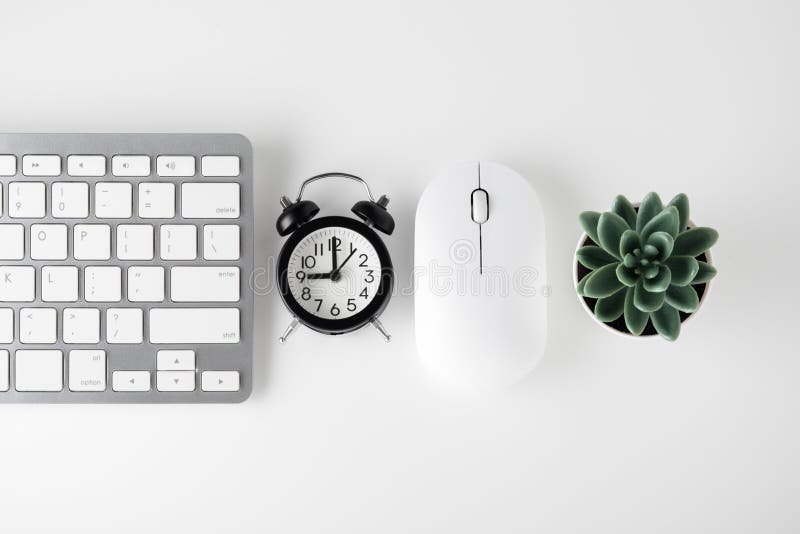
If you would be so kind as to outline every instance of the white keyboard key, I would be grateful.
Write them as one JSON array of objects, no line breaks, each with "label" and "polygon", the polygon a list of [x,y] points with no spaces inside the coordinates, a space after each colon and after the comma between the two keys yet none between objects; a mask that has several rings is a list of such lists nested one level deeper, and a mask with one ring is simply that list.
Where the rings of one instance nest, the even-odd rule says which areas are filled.
[{"label": "white keyboard key", "polygon": [[191,392],[195,390],[195,371],[157,371],[157,391]]},{"label": "white keyboard key", "polygon": [[106,334],[107,342],[111,344],[134,343],[141,343],[143,340],[143,310],[136,308],[108,308],[106,315],[106,322],[107,328]]},{"label": "white keyboard key", "polygon": [[150,157],[146,155],[117,155],[112,157],[112,173],[114,176],[127,177],[145,177],[150,175]]},{"label": "white keyboard key", "polygon": [[63,361],[62,352],[58,350],[16,350],[15,355],[15,382],[17,391],[25,392],[29,391],[46,392],[61,391],[63,387]]},{"label": "white keyboard key", "polygon": [[71,350],[69,353],[69,389],[72,391],[82,392],[89,391],[105,391],[106,387],[106,353],[102,350]]},{"label": "white keyboard key", "polygon": [[59,176],[61,173],[61,158],[57,155],[26,155],[22,157],[23,163],[22,162],[23,175],[28,176],[42,177],[51,176]]},{"label": "white keyboard key", "polygon": [[35,269],[31,266],[0,266],[0,302],[32,302],[35,298]]},{"label": "white keyboard key", "polygon": [[51,190],[51,211],[54,218],[86,218],[89,214],[89,184],[82,182],[53,182]]},{"label": "white keyboard key", "polygon": [[75,259],[80,260],[106,260],[110,259],[111,253],[111,239],[110,226],[102,224],[76,224],[73,229],[73,254]]},{"label": "white keyboard key", "polygon": [[152,225],[119,225],[117,228],[117,258],[125,260],[149,260],[153,259],[154,249],[154,234]]},{"label": "white keyboard key", "polygon": [[41,270],[41,297],[44,302],[76,302],[78,299],[78,268],[74,266],[44,266]]},{"label": "white keyboard key", "polygon": [[20,311],[20,342],[27,344],[42,343],[47,344],[56,342],[56,310],[52,308],[22,308]]},{"label": "white keyboard key", "polygon": [[238,343],[240,339],[240,314],[238,309],[234,308],[154,308],[149,311],[149,337],[151,343],[173,344],[178,343],[198,343],[223,344]]},{"label": "white keyboard key", "polygon": [[202,171],[202,175],[208,177],[232,177],[239,176],[240,172],[240,161],[238,156],[203,156],[201,161]]},{"label": "white keyboard key", "polygon": [[0,176],[16,176],[16,157],[13,155],[0,155]]},{"label": "white keyboard key", "polygon": [[31,226],[31,258],[38,260],[63,260],[67,259],[67,226],[62,224],[35,224]]},{"label": "white keyboard key", "polygon": [[90,177],[99,177],[106,175],[106,160],[105,156],[99,155],[70,155],[67,159],[67,170],[69,176]]},{"label": "white keyboard key", "polygon": [[175,186],[171,183],[143,182],[138,185],[138,213],[140,218],[173,218],[175,215]]},{"label": "white keyboard key", "polygon": [[205,260],[238,260],[240,257],[240,228],[236,225],[205,225],[203,239],[203,255]]},{"label": "white keyboard key", "polygon": [[158,350],[157,355],[156,369],[162,371],[194,371],[195,367],[195,352],[191,350]]},{"label": "white keyboard key", "polygon": [[72,344],[94,344],[99,343],[100,337],[100,310],[95,308],[65,308],[63,312],[63,339],[65,343]]},{"label": "white keyboard key", "polygon": [[175,302],[237,302],[240,297],[240,276],[238,267],[176,267],[171,267],[171,299]]},{"label": "white keyboard key", "polygon": [[240,376],[238,371],[203,371],[201,381],[201,388],[203,391],[216,392],[234,392],[240,390]]},{"label": "white keyboard key", "polygon": [[112,375],[112,389],[117,392],[146,392],[150,390],[150,371],[114,371]]},{"label": "white keyboard key", "polygon": [[0,308],[0,343],[6,344],[14,342],[14,310],[9,308]]},{"label": "white keyboard key", "polygon": [[172,156],[167,155],[163,156],[158,156],[156,166],[158,175],[166,177],[191,177],[195,175],[195,158],[192,156]]},{"label": "white keyboard key", "polygon": [[11,224],[0,224],[0,260],[19,260],[24,258],[24,229],[23,225]]},{"label": "white keyboard key", "polygon": [[9,217],[16,218],[43,218],[45,215],[45,184],[41,182],[11,182],[9,185],[9,200],[8,211]]},{"label": "white keyboard key", "polygon": [[199,218],[203,219],[218,218],[238,218],[240,214],[240,192],[238,183],[183,183],[181,187],[181,213],[184,218]]},{"label": "white keyboard key", "polygon": [[0,391],[9,391],[9,375],[10,365],[9,350],[0,350]]},{"label": "white keyboard key", "polygon": [[159,266],[132,266],[128,268],[127,279],[127,297],[130,302],[161,302],[164,300],[165,286],[165,281],[164,268]]},{"label": "white keyboard key", "polygon": [[84,299],[88,302],[117,302],[121,300],[121,268],[114,266],[90,266],[85,268],[84,275]]},{"label": "white keyboard key", "polygon": [[169,260],[194,260],[197,256],[197,233],[195,225],[162,225],[160,231],[160,255],[162,259]]},{"label": "white keyboard key", "polygon": [[95,216],[99,218],[130,218],[132,214],[132,184],[126,183],[98,182],[95,186]]}]

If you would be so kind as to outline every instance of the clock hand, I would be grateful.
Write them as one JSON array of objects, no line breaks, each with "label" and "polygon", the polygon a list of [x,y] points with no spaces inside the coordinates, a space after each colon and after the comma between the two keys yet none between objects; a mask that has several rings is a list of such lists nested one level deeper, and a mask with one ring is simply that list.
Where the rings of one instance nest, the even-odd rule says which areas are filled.
[{"label": "clock hand", "polygon": [[345,259],[342,264],[330,274],[330,276],[333,281],[337,281],[340,277],[340,272],[342,268],[349,260],[353,256],[357,250],[354,248],[351,252]]},{"label": "clock hand", "polygon": [[337,271],[336,270],[338,265],[337,256],[337,251],[338,247],[337,242],[337,238],[333,236],[332,241],[332,267],[331,272]]},{"label": "clock hand", "polygon": [[306,275],[306,279],[316,280],[317,279],[330,279],[332,275],[332,273],[311,273]]}]

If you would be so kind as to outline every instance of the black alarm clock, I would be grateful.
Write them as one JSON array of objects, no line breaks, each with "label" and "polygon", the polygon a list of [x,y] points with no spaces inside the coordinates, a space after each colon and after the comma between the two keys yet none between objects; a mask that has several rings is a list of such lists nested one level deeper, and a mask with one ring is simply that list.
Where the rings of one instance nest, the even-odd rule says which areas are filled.
[{"label": "black alarm clock", "polygon": [[[334,335],[349,333],[371,323],[388,343],[391,337],[378,319],[391,298],[394,285],[394,271],[388,250],[376,231],[391,235],[396,224],[386,208],[389,201],[385,195],[375,201],[367,183],[363,179],[347,173],[331,172],[308,178],[301,185],[297,198],[294,202],[285,196],[280,199],[283,210],[276,223],[279,235],[288,237],[279,254],[277,265],[277,281],[282,300],[292,316],[292,321],[280,340],[283,344],[300,323],[319,333]],[[325,178],[344,178],[360,182],[367,192],[368,200],[358,201],[351,210],[358,218],[339,216],[315,217],[320,209],[314,202],[302,199],[305,188],[311,183]]]}]

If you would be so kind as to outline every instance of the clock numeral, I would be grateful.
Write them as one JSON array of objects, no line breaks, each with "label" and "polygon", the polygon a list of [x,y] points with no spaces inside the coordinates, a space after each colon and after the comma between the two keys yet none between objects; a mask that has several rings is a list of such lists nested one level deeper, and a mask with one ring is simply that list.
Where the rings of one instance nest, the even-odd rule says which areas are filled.
[{"label": "clock numeral", "polygon": [[367,288],[365,288],[360,292],[359,296],[360,296],[365,299],[369,298],[368,297],[368,295]]},{"label": "clock numeral", "polygon": [[301,282],[305,280],[306,276],[306,274],[304,271],[300,270],[296,272],[296,278],[301,281]]},{"label": "clock numeral", "polygon": [[334,249],[338,252],[341,251],[341,243],[342,243],[341,239],[334,236],[335,237],[331,237],[328,241],[328,250],[333,251]]},{"label": "clock numeral", "polygon": [[309,300],[311,297],[310,292],[310,288],[308,287],[304,287],[301,294],[301,298],[304,300]]},{"label": "clock numeral", "polygon": [[314,268],[316,264],[316,258],[312,255],[307,255],[309,256],[304,256],[301,261],[302,267],[305,268]]},{"label": "clock numeral", "polygon": [[314,300],[317,304],[317,306],[316,311],[319,312],[323,303],[323,299],[314,299]]},{"label": "clock numeral", "polygon": [[374,280],[374,271],[370,269],[367,269],[366,272],[367,273],[364,279],[365,284],[366,283],[372,283]]},{"label": "clock numeral", "polygon": [[366,254],[360,254],[359,257],[361,260],[360,267],[367,267],[368,255]]},{"label": "clock numeral", "polygon": [[337,307],[338,306],[334,303],[331,308],[330,312],[332,316],[338,316],[341,312],[341,310]]},{"label": "clock numeral", "polygon": [[356,249],[356,248],[353,242],[351,242],[350,245],[350,253],[354,253]]},{"label": "clock numeral", "polygon": [[314,246],[314,255],[317,256],[324,256],[324,245],[321,243],[315,243]]},{"label": "clock numeral", "polygon": [[349,298],[347,304],[347,310],[351,312],[355,311],[356,309],[355,299],[351,298]]}]

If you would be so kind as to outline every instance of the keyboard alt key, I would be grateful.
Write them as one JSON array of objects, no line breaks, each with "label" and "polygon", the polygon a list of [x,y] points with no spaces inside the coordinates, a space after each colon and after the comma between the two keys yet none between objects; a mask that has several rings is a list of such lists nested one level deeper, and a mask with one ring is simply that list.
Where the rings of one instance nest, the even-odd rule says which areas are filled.
[{"label": "keyboard alt key", "polygon": [[201,387],[203,391],[212,392],[232,392],[239,391],[240,387],[240,376],[238,371],[203,371],[201,381]]},{"label": "keyboard alt key", "polygon": [[69,352],[69,389],[72,391],[95,392],[106,390],[106,353],[102,350],[73,350]]},{"label": "keyboard alt key", "polygon": [[150,391],[150,372],[142,370],[119,370],[112,373],[112,390],[118,392],[145,392]]}]

